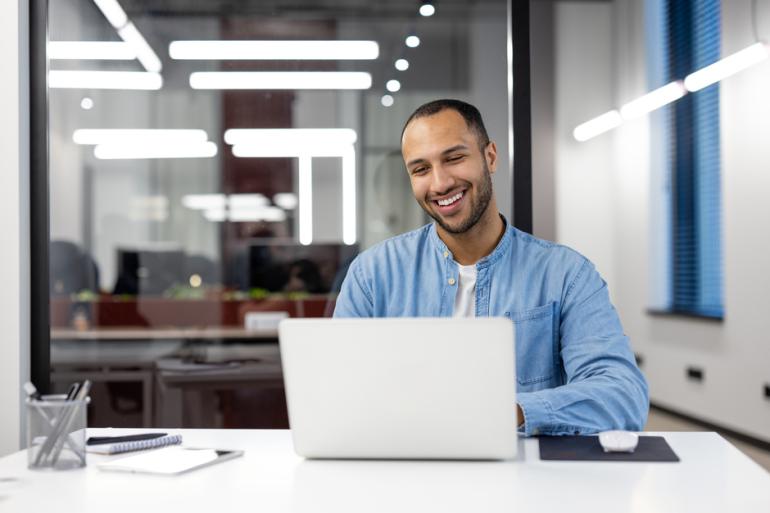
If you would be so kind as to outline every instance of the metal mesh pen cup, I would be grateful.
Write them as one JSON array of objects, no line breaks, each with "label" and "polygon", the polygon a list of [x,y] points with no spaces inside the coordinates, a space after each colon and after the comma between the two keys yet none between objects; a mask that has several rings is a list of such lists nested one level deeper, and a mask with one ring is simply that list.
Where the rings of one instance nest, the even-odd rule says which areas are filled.
[{"label": "metal mesh pen cup", "polygon": [[86,463],[86,447],[87,407],[88,399],[80,400],[28,400],[26,404],[27,416],[27,437],[28,469],[52,469],[61,470],[85,467]]}]

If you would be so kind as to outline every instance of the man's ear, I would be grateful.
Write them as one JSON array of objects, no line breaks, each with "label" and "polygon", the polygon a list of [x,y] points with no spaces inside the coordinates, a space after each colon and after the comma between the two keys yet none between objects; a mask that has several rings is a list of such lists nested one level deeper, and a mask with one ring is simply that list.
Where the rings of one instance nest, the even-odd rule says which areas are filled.
[{"label": "man's ear", "polygon": [[497,150],[496,145],[494,141],[490,141],[484,150],[484,156],[486,160],[488,168],[491,174],[493,174],[496,172],[497,164]]}]

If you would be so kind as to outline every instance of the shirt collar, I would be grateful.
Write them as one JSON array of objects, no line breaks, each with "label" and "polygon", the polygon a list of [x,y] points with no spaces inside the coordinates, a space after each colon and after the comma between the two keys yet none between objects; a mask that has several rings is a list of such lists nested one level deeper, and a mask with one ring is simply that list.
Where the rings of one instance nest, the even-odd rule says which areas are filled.
[{"label": "shirt collar", "polygon": [[[515,234],[515,230],[508,222],[504,215],[499,214],[504,223],[505,229],[502,237],[495,248],[491,253],[479,260],[476,264],[476,269],[481,269],[489,266],[493,264],[509,251]],[[429,230],[429,236],[431,241],[438,252],[443,255],[445,252],[452,256],[452,253],[438,235],[436,226],[438,225],[434,222]]]}]

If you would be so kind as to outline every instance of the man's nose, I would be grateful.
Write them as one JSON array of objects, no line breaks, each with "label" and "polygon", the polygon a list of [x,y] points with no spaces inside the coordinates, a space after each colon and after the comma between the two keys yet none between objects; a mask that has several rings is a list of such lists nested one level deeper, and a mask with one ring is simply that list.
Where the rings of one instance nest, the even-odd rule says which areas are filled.
[{"label": "man's nose", "polygon": [[448,192],[454,185],[454,179],[450,172],[442,166],[435,166],[432,175],[432,187],[435,194],[442,194]]}]

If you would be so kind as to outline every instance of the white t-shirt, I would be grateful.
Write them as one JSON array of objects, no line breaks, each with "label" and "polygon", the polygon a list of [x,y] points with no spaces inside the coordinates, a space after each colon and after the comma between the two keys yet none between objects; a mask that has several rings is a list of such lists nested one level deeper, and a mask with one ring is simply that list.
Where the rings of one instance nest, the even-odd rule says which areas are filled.
[{"label": "white t-shirt", "polygon": [[477,270],[475,264],[466,266],[458,264],[459,272],[458,286],[454,306],[453,317],[475,317],[475,310],[476,304],[475,297],[475,293],[477,277]]}]

